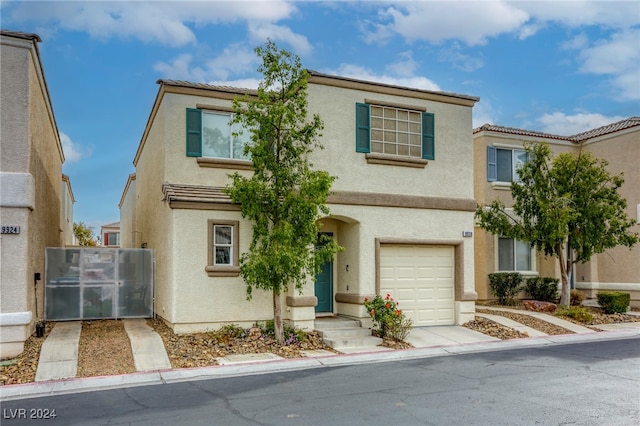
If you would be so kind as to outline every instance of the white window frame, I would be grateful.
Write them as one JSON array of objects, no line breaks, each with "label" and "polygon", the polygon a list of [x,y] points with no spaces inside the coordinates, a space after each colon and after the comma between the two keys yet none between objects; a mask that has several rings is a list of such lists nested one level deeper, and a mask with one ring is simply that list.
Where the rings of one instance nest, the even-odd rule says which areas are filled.
[{"label": "white window frame", "polygon": [[[375,104],[370,104],[370,152],[376,154],[395,155],[422,159],[423,130],[422,132],[422,111],[413,109]],[[376,144],[382,144],[382,150],[373,149]],[[389,117],[387,111],[393,111],[395,117]],[[381,126],[375,126],[374,122],[378,120],[381,121]],[[380,115],[373,113],[377,108],[381,111]],[[406,114],[406,119],[400,118],[400,114]],[[417,116],[417,120],[411,120],[412,115]],[[393,145],[393,150],[387,149]],[[400,152],[406,147],[406,152]],[[411,128],[417,126],[417,130]],[[406,141],[399,140],[406,138]],[[392,138],[395,140],[387,140]]]},{"label": "white window frame", "polygon": [[[239,222],[227,220],[214,220],[212,219],[207,221],[208,249],[208,260],[205,269],[209,276],[213,277],[230,276],[238,276],[240,271],[239,266]],[[216,241],[215,232],[217,227],[224,227],[231,228],[231,243],[220,243]],[[218,263],[216,256],[216,248],[224,248],[229,248],[230,259],[230,263]]]},{"label": "white window frame", "polygon": [[[228,159],[231,160],[249,160],[249,158],[242,155],[238,156],[235,156],[234,148],[235,144],[234,142],[238,140],[242,142],[243,149],[246,144],[250,142],[250,133],[244,128],[241,138],[234,138],[233,133],[238,130],[237,125],[233,125],[231,122],[234,118],[234,114],[230,112],[213,110],[201,110],[202,117],[201,122],[202,158]],[[230,155],[228,157],[224,156],[210,155],[206,152],[205,131],[206,126],[205,125],[207,115],[212,116],[221,116],[227,118],[227,123],[229,143],[229,151]]]},{"label": "white window frame", "polygon": [[[511,147],[507,147],[495,146],[496,150],[496,174],[497,182],[516,182],[520,181],[517,169],[519,165],[524,164],[517,160],[517,154],[526,154],[526,152],[523,148]],[[498,179],[500,167],[499,158],[498,151],[511,151],[511,167],[510,180],[502,180]]]},{"label": "white window frame", "polygon": [[515,244],[517,240],[511,239],[513,242],[514,257],[513,255],[514,263],[514,269],[506,270],[501,270],[499,262],[500,252],[500,246],[499,242],[500,238],[505,238],[507,237],[494,236],[494,270],[497,272],[518,272],[523,275],[530,276],[538,276],[537,268],[536,255],[536,251],[534,247],[530,248],[530,270],[519,270],[515,269],[517,256],[516,249],[517,246]]}]

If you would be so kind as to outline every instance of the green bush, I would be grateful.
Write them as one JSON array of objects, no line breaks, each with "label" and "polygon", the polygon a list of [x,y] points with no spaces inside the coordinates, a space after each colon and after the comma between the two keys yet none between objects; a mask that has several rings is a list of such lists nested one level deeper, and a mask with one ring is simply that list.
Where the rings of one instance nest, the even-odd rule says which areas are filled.
[{"label": "green bush", "polygon": [[[290,327],[286,322],[283,326],[284,344],[288,345],[304,341],[306,337],[304,331]],[[264,323],[265,324],[257,323],[253,326],[260,328],[264,336],[274,338],[275,336],[275,325],[273,320],[269,320]]]},{"label": "green bush", "polygon": [[585,298],[584,294],[578,290],[573,289],[570,293],[570,305],[573,306],[580,306]]},{"label": "green bush", "polygon": [[498,273],[493,273],[489,274],[489,285],[494,295],[498,298],[498,302],[503,305],[507,305],[514,304],[514,298],[521,290],[523,278],[521,274],[516,272],[500,272]]},{"label": "green bush", "polygon": [[237,338],[242,337],[245,330],[241,327],[235,324],[224,324],[218,331],[219,336],[225,336],[228,338]]},{"label": "green bush", "polygon": [[364,305],[372,318],[374,328],[377,328],[379,337],[388,337],[402,341],[406,338],[413,327],[411,318],[406,318],[404,313],[398,308],[398,303],[388,293],[384,299],[379,294],[372,300],[365,298]]},{"label": "green bush", "polygon": [[589,313],[585,307],[577,306],[559,306],[556,312],[556,316],[562,316],[571,318],[583,323],[589,324],[593,321],[593,317],[591,313]]},{"label": "green bush", "polygon": [[620,313],[625,313],[630,305],[630,294],[623,292],[610,292],[606,291],[604,292],[599,292],[597,295],[597,299],[599,304],[605,313],[609,314]]},{"label": "green bush", "polygon": [[558,297],[558,286],[559,280],[551,277],[532,277],[525,280],[525,291],[530,298],[540,301],[552,302],[556,301]]}]

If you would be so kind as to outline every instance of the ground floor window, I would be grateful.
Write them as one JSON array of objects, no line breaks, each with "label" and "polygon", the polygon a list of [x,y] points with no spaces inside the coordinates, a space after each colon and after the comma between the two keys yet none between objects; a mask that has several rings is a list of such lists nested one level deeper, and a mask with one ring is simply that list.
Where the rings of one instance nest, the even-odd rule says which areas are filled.
[{"label": "ground floor window", "polygon": [[238,240],[239,230],[239,221],[213,220],[208,220],[207,230],[208,238],[208,262],[206,269],[210,276],[237,276],[239,272],[239,244]]},{"label": "ground floor window", "polygon": [[509,238],[499,237],[498,240],[498,271],[532,271],[532,251],[529,243]]}]

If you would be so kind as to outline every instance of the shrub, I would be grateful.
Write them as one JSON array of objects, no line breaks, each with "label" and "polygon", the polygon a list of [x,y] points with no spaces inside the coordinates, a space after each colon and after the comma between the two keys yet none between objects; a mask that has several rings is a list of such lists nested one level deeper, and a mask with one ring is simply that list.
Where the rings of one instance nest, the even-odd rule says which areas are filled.
[{"label": "shrub", "polygon": [[567,317],[574,319],[583,323],[589,324],[593,321],[593,317],[591,313],[589,313],[585,307],[577,306],[559,306],[555,315]]},{"label": "shrub", "polygon": [[532,299],[540,301],[553,302],[557,300],[559,280],[551,277],[532,277],[525,280],[525,291]]},{"label": "shrub", "polygon": [[[283,327],[283,331],[284,337],[283,344],[288,345],[304,341],[306,336],[302,330],[296,329],[291,327],[285,323]],[[254,326],[261,329],[264,336],[268,337],[275,338],[275,326],[273,320],[269,320],[264,323],[265,324],[257,323]]]},{"label": "shrub", "polygon": [[585,298],[584,294],[578,290],[573,289],[575,290],[571,290],[570,295],[570,305],[573,306],[580,306]]},{"label": "shrub", "polygon": [[489,274],[489,285],[494,295],[498,298],[498,302],[503,305],[515,304],[514,297],[518,294],[521,289],[523,279],[521,274],[516,272],[501,272],[499,273],[493,273]]},{"label": "shrub", "polygon": [[622,313],[626,312],[630,304],[630,294],[623,292],[608,292],[599,292],[597,295],[597,299],[599,304],[606,314]]},{"label": "shrub", "polygon": [[218,334],[222,336],[226,336],[228,338],[237,338],[242,337],[245,330],[241,327],[237,325],[233,324],[225,324],[218,330]]},{"label": "shrub", "polygon": [[405,317],[405,315],[398,307],[398,303],[388,293],[384,299],[379,294],[372,300],[365,298],[364,305],[372,318],[374,327],[376,328],[380,337],[389,337],[398,340],[404,340],[408,335],[412,328],[412,320]]}]

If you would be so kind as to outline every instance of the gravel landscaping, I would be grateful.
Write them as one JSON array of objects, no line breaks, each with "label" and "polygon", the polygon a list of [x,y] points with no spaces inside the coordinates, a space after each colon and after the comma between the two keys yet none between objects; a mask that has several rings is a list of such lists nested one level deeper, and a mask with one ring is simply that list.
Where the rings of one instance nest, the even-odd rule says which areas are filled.
[{"label": "gravel landscaping", "polygon": [[525,314],[520,314],[504,311],[488,310],[477,307],[475,312],[482,313],[503,316],[519,323],[550,335],[554,335],[573,334],[573,332],[561,327]]}]

